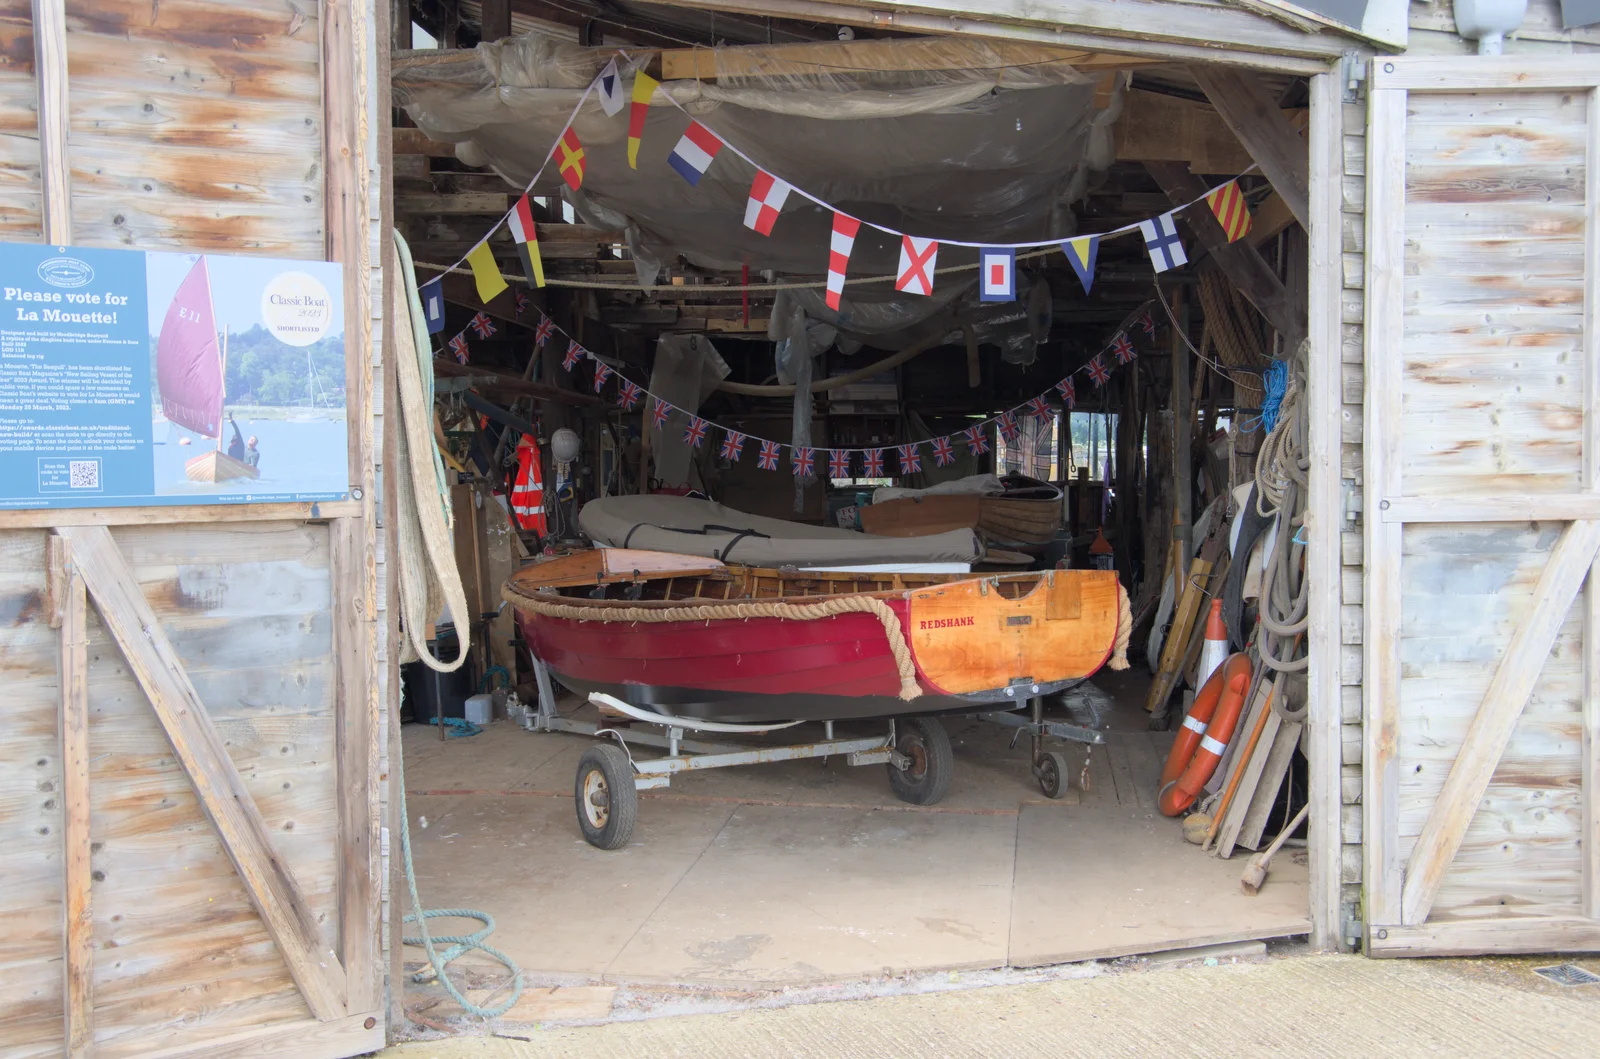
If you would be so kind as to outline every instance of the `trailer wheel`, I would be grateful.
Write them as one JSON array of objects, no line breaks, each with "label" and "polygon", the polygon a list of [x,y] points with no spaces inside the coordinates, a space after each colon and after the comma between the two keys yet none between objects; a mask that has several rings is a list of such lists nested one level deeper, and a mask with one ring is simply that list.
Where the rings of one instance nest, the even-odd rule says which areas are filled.
[{"label": "trailer wheel", "polygon": [[929,717],[914,717],[897,722],[898,735],[895,748],[911,761],[903,771],[891,762],[888,766],[891,789],[900,800],[917,805],[932,805],[941,800],[948,791],[954,766],[952,749],[948,735],[938,719]]},{"label": "trailer wheel", "polygon": [[1065,756],[1057,752],[1045,752],[1040,758],[1034,769],[1042,792],[1048,799],[1059,799],[1067,788],[1068,765]]},{"label": "trailer wheel", "polygon": [[614,850],[622,848],[631,840],[637,817],[637,795],[632,764],[624,751],[612,744],[597,744],[586,750],[579,761],[575,785],[575,804],[579,826],[586,841],[599,849]]}]

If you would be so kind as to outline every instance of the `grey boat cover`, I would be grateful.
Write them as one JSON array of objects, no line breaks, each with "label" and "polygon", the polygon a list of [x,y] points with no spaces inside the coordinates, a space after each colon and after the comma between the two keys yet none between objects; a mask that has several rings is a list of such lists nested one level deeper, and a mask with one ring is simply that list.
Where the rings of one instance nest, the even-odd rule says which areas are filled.
[{"label": "grey boat cover", "polygon": [[579,512],[579,526],[591,540],[604,545],[709,557],[728,562],[760,567],[977,562],[985,553],[972,529],[960,529],[929,536],[889,537],[808,525],[741,512],[711,501],[668,495],[631,495],[591,500]]}]

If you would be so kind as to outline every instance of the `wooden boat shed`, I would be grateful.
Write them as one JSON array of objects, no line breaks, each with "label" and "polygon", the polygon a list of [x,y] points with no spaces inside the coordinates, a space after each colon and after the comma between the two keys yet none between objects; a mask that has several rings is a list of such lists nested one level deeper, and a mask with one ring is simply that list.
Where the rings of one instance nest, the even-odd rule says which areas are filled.
[{"label": "wooden boat shed", "polygon": [[[398,692],[383,462],[389,370],[381,308],[390,273],[391,172],[388,4],[172,0],[158,5],[0,0],[0,239],[17,242],[203,250],[341,261],[349,316],[350,474],[362,494],[342,504],[0,512],[0,673],[13,699],[0,732],[0,1056],[356,1055],[380,1046],[392,1025],[387,771]],[[1556,0],[1536,0],[1500,56],[1481,56],[1456,33],[1451,3],[1372,2],[1358,28],[1294,3],[1056,0],[1041,3],[680,0],[671,7],[990,38],[1194,65],[1211,102],[1309,236],[1303,331],[1310,340],[1310,925],[1313,944],[1382,956],[1600,949],[1600,594],[1586,577],[1600,555],[1600,29],[1564,29]],[[1252,85],[1265,73],[1310,76],[1309,117],[1300,133]],[[488,39],[510,34],[514,17],[563,18],[546,4],[490,0],[473,9]]]}]

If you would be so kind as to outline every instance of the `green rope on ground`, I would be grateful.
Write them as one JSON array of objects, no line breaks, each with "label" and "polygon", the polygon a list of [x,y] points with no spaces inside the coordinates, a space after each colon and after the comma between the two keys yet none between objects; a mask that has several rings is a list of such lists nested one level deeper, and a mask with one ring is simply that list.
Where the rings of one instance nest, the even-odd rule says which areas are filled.
[{"label": "green rope on ground", "polygon": [[[417,888],[411,848],[409,818],[406,802],[403,763],[397,760],[395,764],[400,803],[401,842],[406,880],[414,913],[403,918],[404,923],[417,922],[420,933],[416,936],[403,936],[404,945],[421,945],[425,950],[434,974],[452,998],[469,1014],[490,1018],[501,1016],[516,1003],[525,988],[522,971],[509,955],[483,942],[496,926],[492,917],[484,912],[467,909],[423,909]],[[450,962],[473,950],[483,952],[505,965],[513,975],[511,995],[501,1003],[491,1007],[483,1007],[470,1002],[446,975],[445,968]],[[429,936],[426,919],[452,917],[477,919],[486,925],[480,930],[466,935]],[[442,953],[435,950],[436,942],[451,945]]]}]

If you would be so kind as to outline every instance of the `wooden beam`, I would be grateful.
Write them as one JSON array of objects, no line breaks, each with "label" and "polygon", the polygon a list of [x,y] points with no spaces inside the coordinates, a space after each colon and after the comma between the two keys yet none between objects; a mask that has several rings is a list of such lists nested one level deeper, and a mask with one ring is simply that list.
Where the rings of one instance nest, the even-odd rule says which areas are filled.
[{"label": "wooden beam", "polygon": [[512,36],[512,19],[511,0],[480,0],[480,41],[487,42],[500,40]]},{"label": "wooden beam", "polygon": [[[1308,333],[1310,340],[1307,377],[1309,456],[1306,528],[1310,543],[1305,559],[1308,591],[1308,700],[1305,754],[1308,765],[1307,794],[1311,805],[1307,833],[1312,946],[1324,950],[1344,948],[1341,908],[1342,862],[1342,736],[1340,651],[1340,621],[1342,558],[1339,546],[1343,521],[1340,458],[1342,422],[1342,233],[1341,226],[1342,86],[1336,74],[1324,74],[1311,78],[1310,148],[1312,157],[1310,198],[1315,220],[1308,232]],[[1256,211],[1257,224],[1266,209]]]},{"label": "wooden beam", "polygon": [[[519,377],[476,366],[460,365],[454,361],[436,357],[433,362],[436,374],[447,377],[468,377],[478,380],[485,380],[484,385],[497,388],[519,396],[527,396],[568,405],[599,405],[604,403],[601,399],[578,391],[568,390],[542,383],[527,381]],[[547,343],[547,347],[553,347],[555,343]]]},{"label": "wooden beam", "polygon": [[1504,522],[1600,520],[1600,495],[1592,493],[1545,494],[1474,496],[1431,496],[1387,497],[1380,502],[1379,518],[1385,522]]},{"label": "wooden beam", "polygon": [[1281,196],[1274,192],[1253,210],[1251,229],[1246,238],[1251,245],[1259,249],[1265,245],[1291,225],[1297,223],[1296,219]]},{"label": "wooden beam", "polygon": [[[1183,216],[1230,280],[1282,336],[1289,347],[1297,345],[1305,333],[1306,322],[1302,313],[1296,312],[1293,300],[1281,281],[1256,249],[1244,240],[1231,243],[1210,210],[1202,204],[1184,211]],[[1181,163],[1148,161],[1145,166],[1174,206],[1186,204],[1202,197],[1209,189],[1205,181],[1187,171]]]},{"label": "wooden beam", "polygon": [[1373,925],[1366,951],[1371,957],[1474,956],[1497,953],[1512,954],[1568,952],[1593,952],[1600,949],[1600,923],[1584,918],[1534,915],[1472,918],[1411,926],[1388,924]]},{"label": "wooden beam", "polygon": [[361,512],[361,502],[344,500],[315,503],[296,502],[178,506],[52,509],[47,508],[0,511],[0,530],[33,529],[81,525],[85,526],[158,525],[229,522],[313,521],[332,518]]},{"label": "wooden beam", "polygon": [[1532,595],[1532,611],[1517,627],[1469,728],[1454,764],[1413,848],[1406,870],[1401,908],[1403,924],[1416,925],[1425,922],[1437,892],[1508,744],[1517,721],[1543,669],[1561,627],[1600,549],[1600,521],[1569,522],[1557,543]]},{"label": "wooden beam", "polygon": [[70,527],[59,531],[69,544],[71,561],[81,576],[107,628],[148,699],[196,793],[199,804],[217,830],[222,845],[313,1015],[324,1022],[346,1015],[345,974],[337,956],[322,939],[318,922],[295,878],[273,846],[265,824],[224,743],[164,630],[107,529],[100,527]]},{"label": "wooden beam", "polygon": [[[1583,814],[1581,846],[1583,854],[1582,906],[1585,916],[1600,920],[1600,562],[1591,568],[1585,591],[1583,646],[1584,655],[1583,730],[1580,783]],[[1592,366],[1600,364],[1600,226],[1591,220],[1585,227],[1584,364]],[[1582,486],[1590,495],[1600,497],[1600,371],[1590,369],[1584,375]],[[1600,206],[1600,87],[1589,91],[1585,199],[1592,213]]]},{"label": "wooden beam", "polygon": [[1248,71],[1207,64],[1190,66],[1190,71],[1226,123],[1242,143],[1302,226],[1309,228],[1309,165],[1306,142],[1269,94],[1256,75]]},{"label": "wooden beam", "polygon": [[1398,832],[1399,766],[1401,581],[1403,575],[1402,526],[1376,517],[1384,498],[1400,495],[1402,479],[1401,452],[1405,233],[1395,219],[1404,216],[1406,105],[1404,92],[1375,92],[1370,96],[1367,139],[1369,186],[1366,216],[1366,289],[1364,410],[1363,631],[1362,691],[1364,724],[1362,761],[1364,922],[1370,951],[1373,924],[1399,923],[1403,875]]},{"label": "wooden beam", "polygon": [[395,155],[419,155],[431,157],[452,158],[456,156],[454,143],[429,139],[421,130],[413,128],[394,128],[392,132],[392,150]]},{"label": "wooden beam", "polygon": [[1469,62],[1456,55],[1401,57],[1390,56],[1373,66],[1371,88],[1378,89],[1466,92],[1477,90],[1503,90],[1512,84],[1518,92],[1543,90],[1562,91],[1600,87],[1600,64],[1595,63],[1591,55],[1546,53],[1531,62],[1527,55],[1475,56]]},{"label": "wooden beam", "polygon": [[1147,65],[1158,60],[1017,41],[956,38],[899,38],[801,44],[763,45],[666,50],[661,53],[661,79],[715,80],[718,76],[783,76],[824,74],[848,71],[871,72],[912,72],[990,70],[1009,66],[1034,67],[1060,63],[1064,71],[1111,69]]},{"label": "wooden beam", "polygon": [[510,196],[505,192],[458,192],[426,195],[413,194],[397,196],[394,205],[396,212],[402,214],[449,215],[503,214],[509,209],[511,202]]},{"label": "wooden beam", "polygon": [[86,1059],[91,1055],[94,1038],[93,1011],[93,922],[91,912],[91,855],[88,728],[87,648],[88,643],[85,581],[73,566],[66,542],[55,534],[49,538],[50,582],[63,585],[61,620],[59,626],[59,666],[63,836],[64,942],[63,977],[64,1038],[66,1059]]},{"label": "wooden beam", "polygon": [[72,242],[69,136],[68,69],[64,0],[32,0],[32,26],[38,94],[38,135],[42,200],[41,216],[42,242],[65,246]]},{"label": "wooden beam", "polygon": [[335,732],[339,826],[340,958],[346,970],[348,1009],[368,1011],[382,1004],[379,937],[380,880],[377,836],[378,820],[378,738],[376,684],[368,670],[368,655],[375,619],[366,605],[370,595],[363,591],[368,577],[365,518],[341,518],[330,524],[332,602],[336,688]]},{"label": "wooden beam", "polygon": [[[1115,157],[1124,161],[1183,161],[1194,173],[1233,175],[1247,169],[1255,160],[1212,105],[1135,88],[1125,92],[1123,112],[1113,129]],[[1285,111],[1293,122],[1303,123],[1308,116],[1305,110]]]}]

